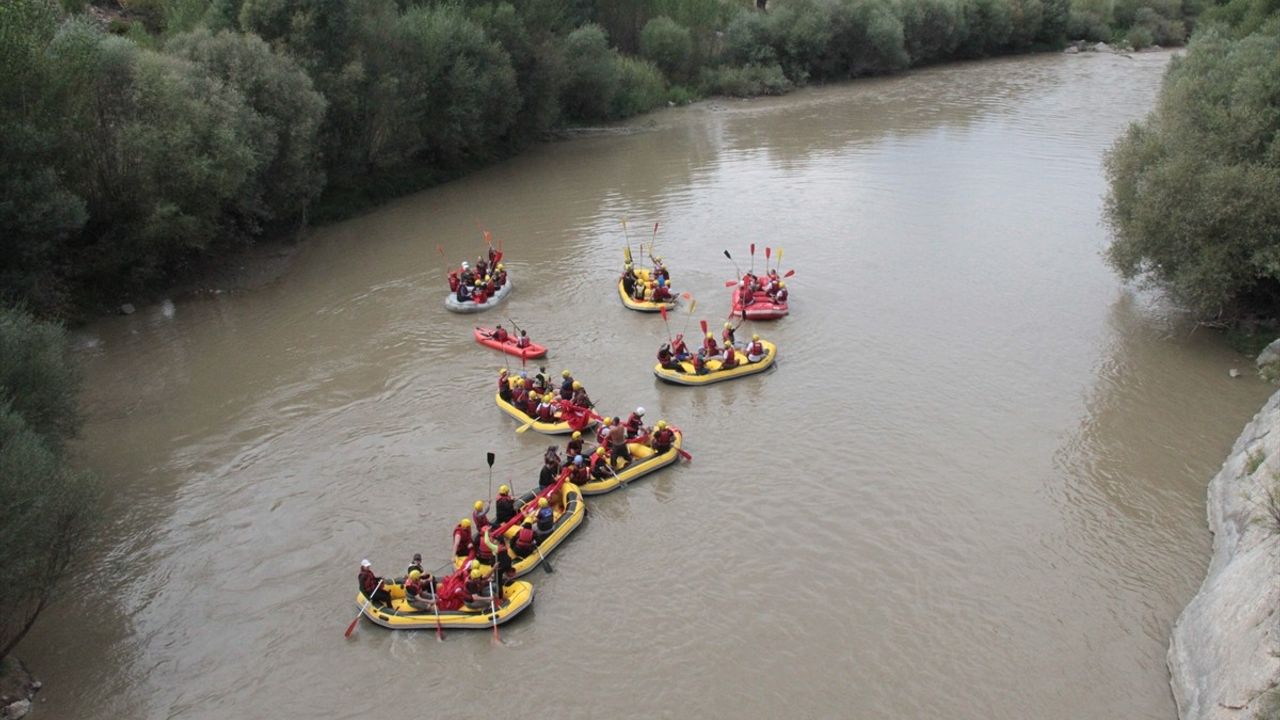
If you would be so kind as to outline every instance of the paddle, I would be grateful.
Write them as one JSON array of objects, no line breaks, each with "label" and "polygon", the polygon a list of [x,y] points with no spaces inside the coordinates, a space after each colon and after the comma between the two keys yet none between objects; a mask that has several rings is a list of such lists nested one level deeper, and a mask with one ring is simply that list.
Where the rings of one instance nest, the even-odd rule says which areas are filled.
[{"label": "paddle", "polygon": [[793,269],[788,271],[783,275],[784,278],[788,278],[793,276],[797,272]]},{"label": "paddle", "polygon": [[444,642],[444,634],[438,608],[438,583],[433,576],[432,604],[436,622],[436,635],[438,641]]},{"label": "paddle", "polygon": [[[495,585],[493,576],[491,575],[489,583],[490,587],[491,603],[491,609],[493,625],[493,640],[497,643],[501,643],[497,623]],[[495,569],[496,567],[496,557],[495,559]]]},{"label": "paddle", "polygon": [[541,567],[549,574],[554,573],[554,569],[541,551],[535,540],[534,548],[540,559]]},{"label": "paddle", "polygon": [[755,246],[755,242],[749,244],[749,251],[751,258],[751,273],[754,274],[754,262]]},{"label": "paddle", "polygon": [[736,260],[735,262],[727,249],[723,251],[724,256],[729,259],[734,266],[738,276],[741,277],[742,273],[741,274],[740,269],[736,264]]},{"label": "paddle", "polygon": [[660,309],[660,314],[663,320],[667,330],[669,339],[669,344],[673,342],[670,331],[668,320],[667,312],[667,308],[664,304]]},{"label": "paddle", "polygon": [[766,265],[765,268],[766,275],[768,273],[769,263],[771,252],[771,248],[767,245],[765,248]]},{"label": "paddle", "polygon": [[727,288],[738,286],[741,281],[735,280],[733,281],[725,281],[724,286]]},{"label": "paddle", "polygon": [[654,258],[654,247],[656,240],[656,234],[658,230],[659,224],[658,222],[655,222],[653,230],[653,234],[649,250],[649,254],[650,258],[656,265],[656,261]]},{"label": "paddle", "polygon": [[494,452],[486,452],[486,459],[489,469],[489,492],[487,497],[492,497],[492,470],[496,458]]},{"label": "paddle", "polygon": [[[632,256],[629,239],[629,235],[626,218],[622,218],[620,222],[621,222],[624,232],[624,237],[626,240],[627,245],[626,250],[626,256],[627,262],[632,262]],[[643,246],[642,251],[643,253]]]},{"label": "paddle", "polygon": [[357,615],[344,632],[344,638],[350,638],[356,627],[360,618],[371,604],[373,595],[375,595],[382,586],[385,581],[380,579],[375,589],[369,596]]},{"label": "paddle", "polygon": [[681,336],[687,331],[687,326],[696,308],[696,298],[691,303],[689,308],[689,312],[687,317],[685,326],[682,329]]}]

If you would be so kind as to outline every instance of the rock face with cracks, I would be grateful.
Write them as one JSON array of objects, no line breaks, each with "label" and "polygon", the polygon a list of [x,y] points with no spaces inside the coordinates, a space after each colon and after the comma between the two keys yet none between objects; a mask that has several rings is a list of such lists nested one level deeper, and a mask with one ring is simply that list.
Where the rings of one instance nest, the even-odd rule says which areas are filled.
[{"label": "rock face with cracks", "polygon": [[1208,525],[1213,534],[1213,554],[1205,580],[1173,627],[1168,659],[1173,692],[1182,720],[1238,720],[1280,717],[1280,395],[1278,391],[1244,429],[1219,473],[1209,483],[1207,503]]}]

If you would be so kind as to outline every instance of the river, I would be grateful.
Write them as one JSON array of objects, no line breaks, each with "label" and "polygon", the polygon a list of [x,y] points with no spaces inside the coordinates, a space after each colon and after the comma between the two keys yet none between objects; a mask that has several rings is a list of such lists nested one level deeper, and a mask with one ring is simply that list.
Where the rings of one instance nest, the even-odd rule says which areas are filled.
[{"label": "river", "polygon": [[[953,65],[752,101],[717,100],[642,117],[615,132],[541,145],[515,159],[311,234],[281,278],[253,291],[194,298],[96,322],[75,336],[86,370],[87,426],[78,452],[106,484],[102,550],[81,558],[74,594],[49,611],[18,652],[45,681],[41,718],[475,717],[515,708],[544,717],[1174,718],[1164,659],[1168,629],[1207,566],[1204,486],[1269,390],[1215,334],[1194,328],[1152,294],[1122,284],[1104,264],[1102,151],[1152,105],[1169,53],[1033,56]],[[516,289],[503,312],[552,349],[551,372],[569,367],[610,415],[640,406],[685,428],[692,459],[589,503],[590,519],[552,557],[555,573],[534,572],[538,601],[493,643],[488,632],[394,633],[364,622],[349,642],[357,565],[366,556],[381,573],[400,573],[415,550],[434,568],[446,560],[450,529],[488,489],[484,452],[497,453],[494,481],[531,488],[548,438],[516,430],[490,399],[501,357],[471,341],[473,318],[445,312],[442,245],[453,263],[481,251],[480,226],[502,237]],[[661,222],[655,248],[713,326],[725,319],[732,264],[751,265],[747,243],[783,249],[792,292],[792,317],[752,328],[781,347],[776,372],[705,389],[661,386],[650,372],[663,321],[621,308],[612,283],[621,261],[623,215],[637,240]]]}]

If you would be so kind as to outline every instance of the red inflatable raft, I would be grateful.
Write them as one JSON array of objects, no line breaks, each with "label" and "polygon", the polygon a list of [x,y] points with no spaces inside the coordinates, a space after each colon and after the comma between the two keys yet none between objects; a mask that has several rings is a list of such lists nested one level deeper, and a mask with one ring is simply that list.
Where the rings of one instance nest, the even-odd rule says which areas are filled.
[{"label": "red inflatable raft", "polygon": [[[778,319],[788,315],[789,309],[786,300],[780,303],[776,302],[766,293],[762,291],[758,291],[753,294],[752,302],[746,306],[745,318],[749,320],[769,320]],[[744,312],[736,285],[732,290],[732,316],[743,317]]]},{"label": "red inflatable raft", "polygon": [[481,344],[523,359],[529,359],[543,357],[546,353],[546,348],[535,343],[523,348],[517,347],[516,337],[510,337],[505,341],[499,341],[492,338],[493,328],[476,327],[473,332],[475,340]]}]

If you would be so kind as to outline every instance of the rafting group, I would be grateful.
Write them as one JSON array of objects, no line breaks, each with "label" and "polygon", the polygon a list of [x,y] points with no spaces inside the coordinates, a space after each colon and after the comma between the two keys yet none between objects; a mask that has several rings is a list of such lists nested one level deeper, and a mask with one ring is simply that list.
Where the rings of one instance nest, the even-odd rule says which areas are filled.
[{"label": "rafting group", "polygon": [[[499,368],[494,403],[521,424],[516,431],[570,436],[564,446],[549,445],[543,455],[535,487],[517,496],[503,484],[491,501],[475,500],[470,516],[460,520],[451,533],[451,561],[433,574],[423,566],[421,554],[415,554],[403,574],[392,577],[377,576],[367,558],[360,563],[357,600],[361,611],[346,630],[349,637],[362,616],[391,629],[433,628],[442,639],[445,628],[492,628],[496,639],[500,626],[533,604],[533,583],[518,579],[537,567],[554,572],[547,558],[581,523],[586,511],[585,497],[609,492],[682,459],[693,459],[683,448],[684,432],[663,420],[647,426],[645,407],[638,407],[624,418],[599,414],[583,383],[565,368],[556,379],[541,365],[536,372]],[[766,266],[763,275],[754,274],[755,245],[751,245],[752,270],[725,284],[733,289],[730,316],[740,318],[736,324],[726,321],[718,339],[701,319],[702,341],[691,351],[681,331],[672,338],[667,312],[678,304],[667,268],[649,245],[650,267],[634,264],[629,239],[617,290],[626,308],[661,314],[669,339],[659,347],[654,372],[663,381],[685,385],[707,384],[763,372],[774,365],[778,348],[755,333],[740,341],[736,334],[746,320],[781,318],[788,313],[786,282],[778,267],[770,268],[771,249],[765,248]],[[502,251],[485,232],[488,250],[473,266],[466,262],[449,273],[450,295],[445,305],[455,312],[479,312],[501,301],[512,287],[502,262]],[[508,319],[514,333],[501,325],[474,328],[476,342],[525,359],[544,356],[546,349],[530,340],[527,333]],[[686,328],[698,303],[687,293],[678,297],[690,300]],[[487,452],[490,491],[495,455]]]}]

